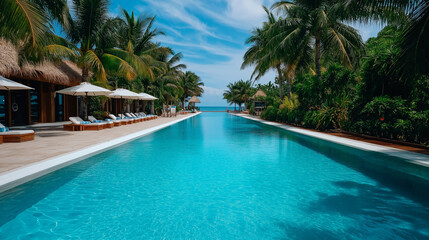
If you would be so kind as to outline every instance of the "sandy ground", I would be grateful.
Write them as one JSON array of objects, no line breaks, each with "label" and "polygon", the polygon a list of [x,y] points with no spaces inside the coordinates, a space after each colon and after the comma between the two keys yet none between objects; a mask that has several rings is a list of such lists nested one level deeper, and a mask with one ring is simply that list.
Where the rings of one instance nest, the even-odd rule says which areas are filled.
[{"label": "sandy ground", "polygon": [[98,131],[82,131],[78,132],[64,131],[59,129],[53,130],[40,130],[36,131],[35,140],[21,143],[6,143],[0,144],[0,173],[28,165],[40,161],[53,157],[74,151],[107,141],[111,140],[139,131],[153,127],[183,118],[190,115],[178,115],[178,117],[166,118],[159,117],[158,119],[111,128]]}]

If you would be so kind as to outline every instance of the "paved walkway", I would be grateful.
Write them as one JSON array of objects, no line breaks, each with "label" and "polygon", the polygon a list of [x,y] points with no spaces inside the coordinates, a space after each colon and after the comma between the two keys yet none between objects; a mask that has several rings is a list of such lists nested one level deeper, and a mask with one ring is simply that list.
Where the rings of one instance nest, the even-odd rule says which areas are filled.
[{"label": "paved walkway", "polygon": [[32,141],[20,143],[6,143],[0,144],[0,173],[12,170],[53,157],[57,156],[84,148],[121,137],[135,132],[154,127],[189,116],[189,114],[185,115],[178,115],[177,117],[167,118],[158,117],[158,119],[116,127],[99,131],[88,131],[74,132],[58,130],[44,130],[36,131],[35,139]]}]

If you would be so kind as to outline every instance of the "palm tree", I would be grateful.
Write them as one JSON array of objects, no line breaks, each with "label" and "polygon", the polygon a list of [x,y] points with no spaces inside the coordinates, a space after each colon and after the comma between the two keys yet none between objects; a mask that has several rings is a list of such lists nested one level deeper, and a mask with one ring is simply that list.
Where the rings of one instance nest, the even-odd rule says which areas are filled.
[{"label": "palm tree", "polygon": [[194,72],[188,71],[187,70],[180,78],[180,85],[182,93],[182,105],[184,109],[185,107],[185,101],[187,97],[194,96],[201,96],[204,91],[203,87],[204,85],[199,76],[197,76]]},{"label": "palm tree", "polygon": [[278,82],[280,89],[280,98],[283,99],[283,83],[282,64],[284,61],[282,56],[278,56],[281,54],[273,54],[273,51],[269,51],[267,44],[269,39],[266,33],[277,21],[274,15],[264,6],[263,8],[267,14],[267,21],[263,23],[263,29],[258,28],[252,31],[252,35],[247,39],[246,44],[253,44],[246,52],[243,59],[242,69],[250,65],[255,65],[254,70],[253,74],[252,72],[251,80],[256,74],[255,81],[261,77],[269,70],[273,68],[277,71],[278,77]]},{"label": "palm tree", "polygon": [[118,29],[118,39],[117,41],[119,48],[112,49],[109,51],[115,53],[115,55],[120,56],[128,61],[136,70],[139,75],[147,78],[150,80],[154,80],[154,74],[151,66],[159,66],[161,63],[155,60],[152,55],[156,55],[155,51],[166,51],[152,40],[159,35],[164,35],[164,33],[156,28],[152,29],[153,25],[155,21],[155,17],[145,18],[141,16],[137,18],[135,17],[134,12],[128,13],[126,10],[122,9],[122,20]]},{"label": "palm tree", "polygon": [[82,82],[88,82],[90,77],[89,73],[91,69],[96,75],[97,80],[104,81],[107,79],[107,72],[123,76],[130,80],[134,79],[137,75],[136,71],[126,60],[115,54],[114,47],[116,46],[117,34],[117,30],[120,23],[120,19],[109,17],[108,10],[109,0],[73,0],[72,9],[74,14],[68,19],[69,26],[65,29],[68,37],[75,46],[79,46],[77,53],[77,61],[82,69]]},{"label": "palm tree", "polygon": [[[68,23],[65,27],[65,31],[70,42],[62,38],[64,52],[74,50],[75,54],[74,58],[82,70],[82,82],[89,82],[90,78],[90,70],[94,73],[97,81],[106,82],[108,73],[115,76],[122,76],[129,80],[134,80],[137,76],[137,71],[129,62],[131,58],[125,58],[118,50],[114,49],[117,45],[118,28],[121,22],[119,18],[110,18],[108,12],[109,0],[73,0],[72,9],[72,14],[69,15]],[[86,116],[86,98],[82,105],[82,110]]]},{"label": "palm tree", "polygon": [[241,80],[234,83],[229,83],[227,86],[228,89],[224,91],[223,95],[224,99],[226,99],[228,103],[232,103],[240,105],[239,106],[239,110],[241,110],[241,104],[246,103],[250,100],[252,88],[251,86],[253,81],[249,80],[245,81]]},{"label": "palm tree", "polygon": [[186,64],[181,64],[179,63],[183,55],[180,53],[174,54],[172,50],[167,54],[160,52],[157,60],[164,62],[164,67],[157,69],[156,74],[156,80],[151,84],[148,87],[153,94],[165,105],[169,105],[170,102],[176,100],[176,98],[180,92],[180,79],[183,74],[182,70],[186,68]]},{"label": "palm tree", "polygon": [[34,48],[37,45],[43,44],[47,37],[52,34],[50,23],[52,20],[56,20],[61,24],[66,24],[67,14],[67,0],[2,0],[0,3],[0,37],[10,40],[12,43],[17,44],[21,41],[25,43],[29,42]]},{"label": "palm tree", "polygon": [[286,95],[289,99],[291,95],[291,82],[294,77],[295,72],[298,67],[304,63],[310,61],[308,60],[311,56],[311,52],[309,48],[293,46],[287,48],[273,48],[268,44],[270,41],[271,35],[275,35],[280,33],[278,28],[274,28],[279,20],[265,7],[263,7],[267,15],[267,21],[263,23],[263,27],[255,29],[252,33],[252,35],[246,42],[247,44],[252,43],[252,45],[245,54],[242,66],[242,69],[250,65],[255,65],[253,75],[252,73],[251,80],[256,74],[255,81],[257,80],[271,69],[274,69],[277,73],[277,81],[279,85],[280,93],[280,99],[283,100],[283,93],[284,89],[283,84],[286,81],[287,90]]},{"label": "palm tree", "polygon": [[399,70],[403,78],[411,78],[418,74],[429,74],[429,47],[427,43],[429,42],[429,0],[423,0],[418,1],[414,0],[386,0],[382,1],[360,0],[351,0],[349,4],[360,11],[365,10],[368,12],[370,19],[396,21],[398,19],[402,20],[404,18],[398,17],[402,14],[407,14],[407,17],[401,43],[401,53],[397,62],[394,68]]},{"label": "palm tree", "polygon": [[224,90],[223,97],[227,102],[229,104],[234,104],[234,111],[236,111],[236,103],[234,93],[234,89],[235,87],[233,83],[229,83],[227,86],[227,90]]},{"label": "palm tree", "polygon": [[361,37],[356,29],[343,23],[344,18],[343,13],[347,11],[344,1],[334,0],[322,0],[318,1],[310,0],[297,0],[293,1],[281,1],[273,4],[272,8],[284,14],[285,18],[281,19],[275,23],[273,28],[269,31],[270,41],[268,45],[275,49],[284,50],[302,48],[313,49],[314,53],[314,57],[315,73],[319,78],[321,74],[321,59],[323,55],[328,55],[339,59],[345,66],[352,67],[354,63],[358,62],[360,52],[364,47]]},{"label": "palm tree", "polygon": [[237,102],[239,106],[239,110],[241,110],[241,106],[243,103],[245,104],[249,101],[251,96],[251,92],[252,88],[251,89],[252,83],[252,81],[250,80],[245,81],[241,80],[237,82],[236,81],[236,86],[234,89],[234,94]]}]

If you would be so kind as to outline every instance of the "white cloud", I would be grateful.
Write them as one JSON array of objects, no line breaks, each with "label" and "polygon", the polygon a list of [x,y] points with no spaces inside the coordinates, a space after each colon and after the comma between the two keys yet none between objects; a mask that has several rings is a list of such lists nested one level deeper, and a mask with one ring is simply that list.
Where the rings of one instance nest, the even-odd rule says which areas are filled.
[{"label": "white cloud", "polygon": [[[208,26],[186,10],[187,4],[193,1],[169,1],[145,0],[154,9],[162,10],[162,15],[181,22],[186,24],[192,28],[200,32],[212,37],[216,38],[221,39],[221,38],[211,31]],[[146,9],[140,6],[135,7],[141,12],[145,11]]]},{"label": "white cloud", "polygon": [[225,90],[226,89],[221,89],[205,86],[203,87],[204,91],[205,96],[206,95],[219,96],[223,96],[223,94]]},{"label": "white cloud", "polygon": [[211,10],[206,8],[202,10],[215,19],[219,22],[238,29],[249,30],[255,27],[260,25],[265,16],[265,12],[262,8],[263,4],[263,0],[228,0],[227,3],[227,8],[220,14]]},{"label": "white cloud", "polygon": [[[157,39],[162,43],[168,45],[182,46],[183,47],[192,48],[197,51],[199,50],[203,50],[215,55],[218,55],[227,57],[231,58],[235,56],[239,51],[240,53],[243,51],[223,45],[217,44],[219,45],[213,44],[211,44],[203,40],[199,40],[198,42],[192,41],[192,39],[186,39],[186,38],[182,41],[177,41],[173,38],[169,36],[162,36]],[[194,55],[198,55],[195,52]]]},{"label": "white cloud", "polygon": [[[188,70],[192,71],[199,75],[205,84],[205,88],[208,91],[203,94],[201,106],[226,106],[227,104],[223,97],[222,93],[228,83],[237,81],[241,79],[248,80],[252,74],[253,68],[247,68],[244,70],[240,70],[244,51],[242,50],[233,55],[230,60],[209,64],[190,62],[185,59],[184,63],[188,66]],[[274,81],[275,73],[270,71],[257,82],[260,83],[266,83],[269,81]]]}]

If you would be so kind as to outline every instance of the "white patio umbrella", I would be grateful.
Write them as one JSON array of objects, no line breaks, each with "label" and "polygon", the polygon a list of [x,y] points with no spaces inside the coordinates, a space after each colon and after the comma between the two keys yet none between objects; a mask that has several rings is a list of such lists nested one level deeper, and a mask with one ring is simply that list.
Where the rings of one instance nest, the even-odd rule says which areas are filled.
[{"label": "white patio umbrella", "polygon": [[141,100],[143,100],[152,101],[151,110],[151,114],[154,114],[154,100],[155,100],[159,99],[155,97],[146,93],[140,93],[138,94],[142,97]]},{"label": "white patio umbrella", "polygon": [[57,91],[57,93],[68,95],[79,96],[107,96],[113,92],[109,90],[104,88],[93,85],[87,82],[84,82],[79,85],[67,88]]},{"label": "white patio umbrella", "polygon": [[[93,85],[87,82],[83,82],[79,85],[67,88],[57,91],[55,92],[62,94],[76,96],[84,96],[86,97],[85,101],[86,100],[88,96],[106,96],[113,92],[109,90],[104,88]],[[87,110],[86,108],[85,115],[85,119],[87,119]],[[88,107],[88,104],[86,104],[86,107]]]},{"label": "white patio umbrella", "polygon": [[159,99],[155,97],[146,93],[138,93],[140,94],[137,94],[141,96],[141,100],[150,100],[148,101],[154,100],[156,100]]},{"label": "white patio umbrella", "polygon": [[107,97],[121,99],[121,112],[123,115],[123,111],[122,107],[123,103],[123,99],[135,99],[133,100],[141,99],[141,97],[140,95],[136,93],[126,89],[119,88],[115,90]]},{"label": "white patio umbrella", "polygon": [[0,76],[0,90],[30,90],[34,88],[32,88],[27,86],[11,80],[6,78],[2,76]]}]

